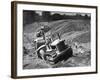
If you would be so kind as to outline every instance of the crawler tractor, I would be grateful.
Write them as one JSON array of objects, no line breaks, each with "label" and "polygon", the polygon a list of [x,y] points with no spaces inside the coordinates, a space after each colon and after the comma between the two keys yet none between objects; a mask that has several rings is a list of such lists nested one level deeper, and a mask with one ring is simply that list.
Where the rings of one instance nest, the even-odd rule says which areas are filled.
[{"label": "crawler tractor", "polygon": [[38,58],[39,58],[46,61],[47,62],[51,64],[55,64],[61,61],[65,61],[66,60],[70,57],[72,56],[73,52],[72,48],[67,44],[65,44],[65,40],[61,39],[60,35],[57,33],[58,39],[53,40],[51,36],[47,37],[46,37],[45,33],[46,34],[44,31],[44,27],[40,27],[42,28],[36,33],[35,45],[36,51]]}]

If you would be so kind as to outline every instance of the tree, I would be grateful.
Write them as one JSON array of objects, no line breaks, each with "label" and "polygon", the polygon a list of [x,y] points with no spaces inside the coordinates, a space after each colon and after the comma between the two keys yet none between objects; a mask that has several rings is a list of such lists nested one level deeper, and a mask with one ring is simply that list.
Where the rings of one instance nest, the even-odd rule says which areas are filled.
[{"label": "tree", "polygon": [[57,13],[56,13],[52,15],[52,20],[58,20],[62,19],[62,15],[61,15]]},{"label": "tree", "polygon": [[36,19],[35,20],[36,14],[38,17],[38,13],[37,15],[35,11],[31,11],[25,10],[23,12],[23,25],[26,25],[31,23],[35,21]]},{"label": "tree", "polygon": [[84,17],[86,18],[84,19],[89,19],[88,15],[86,13]]},{"label": "tree", "polygon": [[45,21],[50,21],[51,19],[51,12],[47,11],[43,11],[42,14],[42,19]]}]

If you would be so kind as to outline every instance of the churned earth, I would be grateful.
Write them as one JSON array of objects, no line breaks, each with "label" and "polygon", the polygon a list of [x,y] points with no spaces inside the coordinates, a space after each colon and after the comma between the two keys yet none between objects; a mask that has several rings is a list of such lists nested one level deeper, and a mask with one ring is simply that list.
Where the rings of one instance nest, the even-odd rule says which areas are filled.
[{"label": "churned earth", "polygon": [[[31,24],[25,26],[24,28],[23,41],[24,39],[23,44],[23,46],[27,49],[28,53],[28,54],[23,53],[23,69],[36,69],[47,68],[51,68],[68,67],[78,67],[78,66],[82,67],[87,66],[91,66],[91,39],[90,41],[91,37],[91,31],[90,20],[79,20],[81,19],[74,20],[68,19],[70,20],[66,19],[68,20],[61,20],[49,22],[35,22]],[[35,36],[36,31],[40,28],[39,24],[41,24],[49,26],[50,30],[49,28],[48,32],[52,32],[52,34],[56,33],[57,32],[61,34],[61,39],[65,39],[65,43],[70,45],[72,47],[73,51],[73,56],[68,59],[69,60],[58,62],[57,64],[53,65],[50,64],[46,62],[45,61],[38,58],[35,52],[35,46],[33,42],[36,37]],[[75,47],[78,46],[78,48]]]}]

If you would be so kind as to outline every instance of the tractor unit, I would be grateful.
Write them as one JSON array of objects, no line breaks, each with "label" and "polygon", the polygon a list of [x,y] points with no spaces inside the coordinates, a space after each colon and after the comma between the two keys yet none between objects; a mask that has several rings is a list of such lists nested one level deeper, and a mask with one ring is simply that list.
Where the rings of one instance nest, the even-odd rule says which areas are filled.
[{"label": "tractor unit", "polygon": [[72,48],[70,48],[72,47],[67,44],[65,44],[65,40],[61,39],[60,35],[57,33],[56,33],[58,38],[54,40],[53,41],[52,34],[48,35],[50,36],[48,38],[45,34],[47,33],[45,32],[44,31],[44,27],[40,27],[42,28],[36,33],[36,39],[34,40],[35,44],[35,50],[37,54],[38,58],[39,58],[51,64],[55,64],[61,61],[65,61],[72,56],[73,52]]}]

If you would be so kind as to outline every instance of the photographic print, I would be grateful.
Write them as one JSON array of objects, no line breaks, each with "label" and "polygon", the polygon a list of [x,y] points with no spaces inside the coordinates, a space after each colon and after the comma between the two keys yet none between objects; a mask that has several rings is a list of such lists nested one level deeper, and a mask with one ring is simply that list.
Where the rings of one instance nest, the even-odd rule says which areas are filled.
[{"label": "photographic print", "polygon": [[49,4],[44,3],[40,3],[22,2],[13,2],[12,5],[13,6],[12,11],[16,13],[13,13],[14,20],[12,22],[12,30],[15,30],[14,34],[12,34],[13,48],[12,52],[17,51],[14,53],[12,53],[12,59],[15,61],[12,61],[12,68],[13,66],[12,72],[12,76],[13,78],[24,77],[33,77],[52,76],[74,74],[94,73],[98,72],[97,71],[97,56],[97,51],[96,53],[97,48],[96,41],[97,35],[96,31],[97,27],[96,23],[97,23],[96,15],[97,7],[95,6],[88,6],[68,5],[53,4],[47,3]]},{"label": "photographic print", "polygon": [[86,66],[90,66],[91,64],[91,46],[90,48],[91,42],[91,14],[89,13],[79,13],[71,12],[73,13],[67,12],[63,12],[37,11],[31,11],[23,10],[23,68],[26,69],[45,68],[50,68],[69,67]]}]

